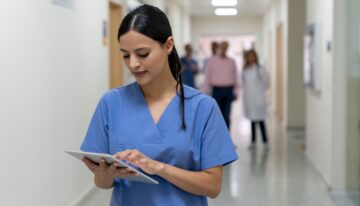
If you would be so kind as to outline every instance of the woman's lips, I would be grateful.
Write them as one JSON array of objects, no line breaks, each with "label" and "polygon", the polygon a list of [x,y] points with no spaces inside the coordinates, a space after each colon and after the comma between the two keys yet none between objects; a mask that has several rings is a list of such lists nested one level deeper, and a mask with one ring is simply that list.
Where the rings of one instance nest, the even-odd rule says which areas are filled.
[{"label": "woman's lips", "polygon": [[148,71],[136,71],[138,72],[134,72],[132,73],[136,76],[134,77],[140,77],[144,76],[147,72]]}]

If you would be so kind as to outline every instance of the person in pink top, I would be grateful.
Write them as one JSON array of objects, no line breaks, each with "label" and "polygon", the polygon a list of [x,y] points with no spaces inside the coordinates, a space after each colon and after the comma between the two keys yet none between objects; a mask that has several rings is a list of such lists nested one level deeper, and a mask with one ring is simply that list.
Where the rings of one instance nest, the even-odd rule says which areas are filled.
[{"label": "person in pink top", "polygon": [[205,89],[208,93],[212,95],[217,102],[219,106],[225,121],[228,128],[230,128],[230,121],[231,105],[232,101],[237,98],[238,84],[238,77],[236,65],[235,61],[231,58],[226,55],[228,47],[228,42],[224,41],[220,43],[220,54],[210,58],[206,66],[205,71]]}]

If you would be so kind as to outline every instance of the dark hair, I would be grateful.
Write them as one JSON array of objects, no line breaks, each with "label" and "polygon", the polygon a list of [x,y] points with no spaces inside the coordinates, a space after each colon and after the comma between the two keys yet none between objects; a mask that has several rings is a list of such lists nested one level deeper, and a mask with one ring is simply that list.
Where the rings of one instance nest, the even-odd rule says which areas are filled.
[{"label": "dark hair", "polygon": [[219,44],[217,42],[213,41],[212,40],[211,45],[212,54],[215,55],[217,50],[219,46]]},{"label": "dark hair", "polygon": [[[131,30],[138,32],[162,44],[166,43],[167,39],[172,36],[172,32],[170,24],[168,19],[165,13],[158,8],[150,5],[145,4],[137,7],[125,16],[120,25],[118,32],[118,41],[121,36]],[[174,78],[177,82],[177,88],[180,87],[180,95],[181,99],[180,103],[180,107],[182,118],[182,129],[186,130],[185,118],[184,111],[185,113],[184,89],[182,77],[182,69],[180,60],[177,51],[174,45],[172,52],[168,56],[169,67]]]},{"label": "dark hair", "polygon": [[253,49],[251,49],[249,50],[244,52],[244,69],[248,68],[250,65],[249,61],[248,60],[248,56],[251,54],[253,54],[255,58],[255,63],[258,67],[259,65],[257,52]]}]

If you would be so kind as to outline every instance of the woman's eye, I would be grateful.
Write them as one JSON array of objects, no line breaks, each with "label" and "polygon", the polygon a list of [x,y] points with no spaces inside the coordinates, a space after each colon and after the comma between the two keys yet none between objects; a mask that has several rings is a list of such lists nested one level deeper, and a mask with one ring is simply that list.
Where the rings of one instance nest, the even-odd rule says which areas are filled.
[{"label": "woman's eye", "polygon": [[142,58],[146,58],[149,54],[150,53],[147,53],[143,54],[137,54]]},{"label": "woman's eye", "polygon": [[130,55],[123,55],[123,58],[126,59],[130,57]]}]

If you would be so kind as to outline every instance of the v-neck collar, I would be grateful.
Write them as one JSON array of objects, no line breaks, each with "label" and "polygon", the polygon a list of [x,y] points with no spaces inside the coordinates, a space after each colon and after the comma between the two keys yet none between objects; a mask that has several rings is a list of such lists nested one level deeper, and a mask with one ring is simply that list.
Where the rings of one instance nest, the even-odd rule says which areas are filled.
[{"label": "v-neck collar", "polygon": [[163,134],[169,130],[170,130],[176,125],[180,125],[181,118],[180,117],[180,109],[178,106],[180,103],[180,99],[178,95],[175,95],[169,103],[161,116],[156,125],[153,119],[148,106],[142,93],[139,85],[135,82],[136,83],[131,84],[126,91],[129,107],[135,119],[138,126],[134,128],[136,128],[138,134],[143,141],[142,141],[144,145],[159,145],[163,143],[165,137]]},{"label": "v-neck collar", "polygon": [[139,99],[141,102],[141,106],[142,104],[145,108],[142,109],[147,111],[142,111],[145,112],[150,117],[151,121],[154,125],[158,127],[166,117],[168,112],[173,106],[174,102],[177,102],[178,95],[176,94],[175,94],[166,106],[159,118],[157,122],[155,122],[154,118],[151,113],[149,106],[140,87],[141,86],[136,83],[135,82],[135,86],[139,95],[137,96],[141,97]]}]

